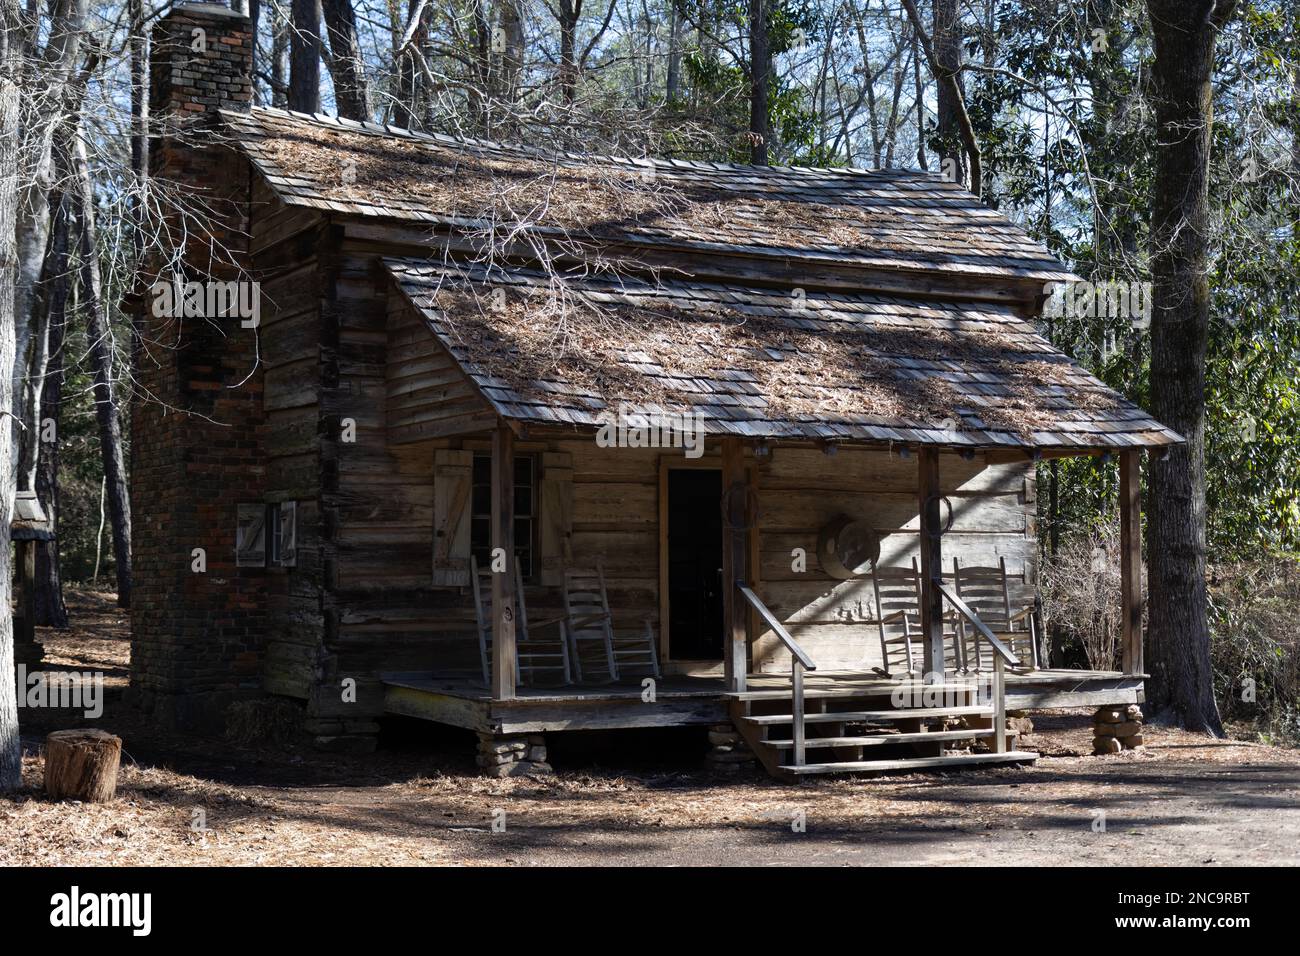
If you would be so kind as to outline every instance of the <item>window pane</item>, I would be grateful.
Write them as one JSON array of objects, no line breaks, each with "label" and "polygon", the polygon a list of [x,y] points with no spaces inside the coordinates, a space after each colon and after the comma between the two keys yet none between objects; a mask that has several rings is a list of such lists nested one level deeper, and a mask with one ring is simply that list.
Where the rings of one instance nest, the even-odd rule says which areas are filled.
[{"label": "window pane", "polygon": [[[535,516],[535,486],[536,462],[532,455],[520,455],[515,457],[513,470],[515,518],[513,528],[515,539],[515,554],[521,574],[527,579],[533,572],[533,520]],[[471,496],[471,544],[472,552],[482,568],[487,568],[491,552],[491,454],[477,451],[474,456]]]},{"label": "window pane", "polygon": [[481,561],[483,556],[487,554],[490,548],[490,520],[486,518],[473,518],[471,522],[471,546],[474,553]]},{"label": "window pane", "polygon": [[516,456],[514,465],[515,469],[514,474],[514,480],[517,485],[525,485],[530,486],[532,479],[532,458],[529,456]]},{"label": "window pane", "polygon": [[515,490],[514,503],[514,510],[516,515],[521,516],[531,516],[532,510],[532,495],[531,488],[517,486]]},{"label": "window pane", "polygon": [[490,515],[491,509],[491,494],[490,485],[474,484],[472,492],[472,513],[480,515]]}]

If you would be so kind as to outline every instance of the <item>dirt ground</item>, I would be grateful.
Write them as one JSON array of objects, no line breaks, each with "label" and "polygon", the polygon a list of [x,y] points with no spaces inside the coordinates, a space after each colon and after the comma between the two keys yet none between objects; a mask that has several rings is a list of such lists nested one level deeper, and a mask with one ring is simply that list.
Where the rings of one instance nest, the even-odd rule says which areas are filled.
[{"label": "dirt ground", "polygon": [[43,632],[48,666],[104,669],[110,690],[109,710],[96,724],[123,736],[125,752],[117,801],[99,806],[53,803],[41,795],[40,741],[47,730],[83,723],[77,715],[24,709],[25,789],[0,800],[0,865],[555,865],[985,864],[990,865],[1272,865],[1300,863],[1300,753],[1244,741],[1222,741],[1157,727],[1148,729],[1146,751],[1106,757],[1089,757],[1090,730],[1087,712],[1035,716],[1035,732],[1023,745],[1044,755],[1034,767],[784,785],[758,774],[725,778],[702,771],[703,731],[607,735],[551,745],[556,775],[538,780],[488,780],[474,773],[472,736],[407,721],[385,727],[381,753],[363,757],[326,756],[304,749],[248,749],[220,741],[163,735],[115,701],[125,683],[127,627],[123,616],[103,595],[77,594],[70,603],[78,626],[68,633]]}]

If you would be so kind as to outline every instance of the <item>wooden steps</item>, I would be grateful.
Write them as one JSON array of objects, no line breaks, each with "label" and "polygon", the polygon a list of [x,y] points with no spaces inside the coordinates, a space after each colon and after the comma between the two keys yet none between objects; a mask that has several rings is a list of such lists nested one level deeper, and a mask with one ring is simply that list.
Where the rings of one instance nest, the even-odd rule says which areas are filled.
[{"label": "wooden steps", "polygon": [[[1014,734],[1004,734],[1003,752],[997,752],[996,707],[976,702],[979,691],[968,684],[935,686],[893,681],[846,682],[838,687],[810,689],[805,693],[803,761],[797,761],[792,691],[776,689],[728,694],[731,714],[738,731],[770,774],[782,779],[797,779],[805,775],[864,774],[918,770],[940,770],[1029,763],[1038,757],[1034,753],[1016,750]],[[938,693],[947,705],[932,706]],[[918,706],[894,706],[899,699]],[[846,709],[826,710],[828,706]]]},{"label": "wooden steps", "polygon": [[[945,708],[910,708],[882,710],[809,713],[804,716],[805,723],[863,722],[896,720],[903,716],[910,718],[933,718],[969,716],[992,717],[992,708],[976,706],[954,706]],[[794,717],[790,714],[770,715],[748,715],[746,719],[759,726],[790,724]]]},{"label": "wooden steps", "polygon": [[[868,684],[861,686],[807,688],[804,695],[808,699],[854,699],[866,696],[878,696],[881,692],[880,687]],[[789,689],[766,689],[749,691],[733,692],[727,694],[728,699],[736,701],[760,701],[789,700],[791,695]],[[969,692],[970,684],[952,684],[950,685],[924,685],[925,692],[929,694],[952,694]],[[882,683],[885,688],[889,686],[887,682]],[[888,689],[884,694],[888,697]]]},{"label": "wooden steps", "polygon": [[1005,753],[971,754],[956,754],[938,757],[807,764],[800,766],[781,766],[782,770],[796,775],[901,771],[928,769],[956,769],[967,766],[1031,763],[1039,757],[1037,753],[1025,751],[1010,751]]},{"label": "wooden steps", "polygon": [[[867,736],[831,737],[823,738],[814,737],[805,739],[805,747],[812,748],[887,745],[898,745],[922,742],[944,742],[992,737],[993,730],[985,728],[909,733],[892,733]],[[773,748],[784,750],[793,748],[793,740],[767,740],[766,743]]]}]

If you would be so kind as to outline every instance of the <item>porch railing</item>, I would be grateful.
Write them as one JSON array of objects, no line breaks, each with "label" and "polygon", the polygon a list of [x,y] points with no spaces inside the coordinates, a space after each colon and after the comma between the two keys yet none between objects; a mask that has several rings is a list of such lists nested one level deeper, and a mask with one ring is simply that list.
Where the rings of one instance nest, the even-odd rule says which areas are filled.
[{"label": "porch railing", "polygon": [[[811,671],[816,669],[815,663],[752,589],[743,582],[737,581],[739,592],[787,648],[792,655],[791,684],[792,705],[793,755],[794,766],[805,765],[805,706],[803,680],[805,670]],[[736,666],[744,666],[743,662]]]},{"label": "porch railing", "polygon": [[943,598],[949,602],[959,615],[972,625],[977,636],[989,644],[994,653],[994,671],[992,692],[994,711],[993,717],[994,747],[996,753],[1006,753],[1005,665],[1018,666],[1020,661],[964,601],[940,582],[936,580],[935,585]]}]

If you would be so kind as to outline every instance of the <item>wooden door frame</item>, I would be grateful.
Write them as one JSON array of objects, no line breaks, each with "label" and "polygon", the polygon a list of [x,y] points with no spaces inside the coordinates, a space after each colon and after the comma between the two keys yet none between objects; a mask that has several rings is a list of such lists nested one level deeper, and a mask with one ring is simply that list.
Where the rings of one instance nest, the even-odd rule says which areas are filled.
[{"label": "wooden door frame", "polygon": [[697,459],[687,458],[679,453],[661,453],[658,457],[658,506],[659,592],[658,597],[659,619],[659,651],[661,666],[667,673],[695,673],[704,672],[722,674],[723,657],[714,660],[676,660],[671,657],[670,646],[669,559],[669,525],[668,502],[669,472],[675,470],[714,470],[721,475],[722,465],[720,454],[706,455]]},{"label": "wooden door frame", "polygon": [[[717,660],[673,660],[670,654],[669,559],[668,532],[668,473],[673,470],[705,469],[723,472],[721,453],[708,453],[699,459],[688,459],[678,453],[661,453],[657,459],[658,481],[658,578],[659,654],[661,667],[665,672],[678,674],[693,673],[720,677],[724,675],[725,655]],[[754,526],[749,542],[750,586],[757,589],[759,584],[759,530]],[[757,493],[757,462],[746,457],[744,464],[750,485]]]}]

